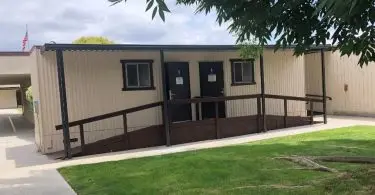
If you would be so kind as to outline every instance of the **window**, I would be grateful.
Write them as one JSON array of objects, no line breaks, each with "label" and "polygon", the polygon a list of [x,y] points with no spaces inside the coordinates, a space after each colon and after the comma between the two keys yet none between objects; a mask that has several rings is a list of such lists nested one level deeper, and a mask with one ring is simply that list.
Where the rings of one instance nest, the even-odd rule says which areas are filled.
[{"label": "window", "polygon": [[123,83],[124,81],[123,91],[138,90],[152,90],[154,89],[152,65],[153,61],[151,60],[123,60],[121,61],[123,68]]},{"label": "window", "polygon": [[255,83],[254,72],[254,59],[250,59],[248,60],[231,60],[232,76],[232,85],[246,85],[257,84]]}]

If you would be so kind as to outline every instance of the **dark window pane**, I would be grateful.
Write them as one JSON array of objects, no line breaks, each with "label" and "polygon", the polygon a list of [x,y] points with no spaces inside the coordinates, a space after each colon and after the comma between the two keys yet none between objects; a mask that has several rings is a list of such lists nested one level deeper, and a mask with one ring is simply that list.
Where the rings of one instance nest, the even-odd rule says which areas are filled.
[{"label": "dark window pane", "polygon": [[237,82],[242,82],[243,78],[242,77],[242,63],[234,63],[233,68],[234,68],[233,72],[234,70],[234,81]]},{"label": "dark window pane", "polygon": [[151,85],[150,73],[150,69],[149,64],[138,64],[139,78],[140,86],[143,87],[150,87]]},{"label": "dark window pane", "polygon": [[243,82],[253,82],[253,65],[250,61],[249,63],[244,63],[243,66]]},{"label": "dark window pane", "polygon": [[137,68],[137,64],[126,64],[126,75],[127,83],[127,87],[138,87],[138,77]]}]

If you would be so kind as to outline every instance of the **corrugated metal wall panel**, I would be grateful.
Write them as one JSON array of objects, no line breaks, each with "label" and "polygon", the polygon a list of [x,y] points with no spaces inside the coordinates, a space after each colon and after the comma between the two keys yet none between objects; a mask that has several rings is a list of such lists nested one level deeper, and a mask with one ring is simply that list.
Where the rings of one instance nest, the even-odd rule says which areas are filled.
[{"label": "corrugated metal wall panel", "polygon": [[[320,52],[316,53],[313,53],[305,55],[305,76],[306,90],[306,94],[318,95],[322,95],[322,83],[321,60],[321,56]],[[321,103],[314,103],[314,111],[319,112],[323,112],[323,104]],[[325,56],[328,57],[330,53],[326,52]],[[307,107],[308,109],[310,105],[308,103]],[[328,101],[327,104],[328,104],[332,103]],[[326,70],[327,72],[327,67]],[[328,90],[327,93],[328,95]],[[328,105],[327,108],[328,110]]]},{"label": "corrugated metal wall panel", "polygon": [[[161,101],[161,80],[160,59],[159,52],[64,52],[64,56],[67,96],[69,115],[69,120],[72,121],[116,111],[158,101]],[[63,149],[62,131],[56,131],[54,126],[61,123],[59,98],[57,76],[56,57],[54,52],[45,52],[43,55],[43,63],[39,65],[40,75],[43,80],[43,89],[40,88],[43,117],[44,139],[48,140],[45,145],[45,152],[53,152]],[[123,86],[121,59],[150,59],[154,60],[153,66],[155,86],[157,90],[147,91],[122,91]],[[122,117],[115,118],[101,121],[85,125],[86,135],[86,139],[88,143],[123,133],[123,124]],[[128,119],[129,131],[135,130],[147,126],[157,124],[161,124],[161,108],[155,108],[127,115]],[[71,129],[71,137],[79,137],[78,126]],[[78,146],[80,142],[72,144],[72,146]]]},{"label": "corrugated metal wall panel", "polygon": [[[81,119],[162,100],[161,75],[160,59],[159,52],[152,51],[138,52],[125,51],[121,52],[64,52],[65,71],[69,117],[70,121]],[[55,131],[55,125],[61,124],[56,61],[55,52],[45,52],[42,56],[42,61],[39,65],[41,111],[43,118],[44,152],[54,152],[63,149],[62,136],[62,131]],[[303,57],[295,58],[291,50],[286,50],[275,53],[270,50],[266,50],[264,56],[265,61],[266,87],[266,93],[304,97],[305,90],[304,69],[304,62]],[[233,51],[203,52],[189,52],[167,51],[165,55],[165,61],[189,61],[190,71],[191,97],[200,96],[199,61],[224,61],[225,95],[243,95],[260,93],[259,59],[256,61],[255,74],[257,85],[231,86],[231,70],[230,59],[239,58],[238,53]],[[156,90],[150,91],[122,91],[123,84],[121,59],[154,59],[154,79]],[[121,117],[85,125],[85,130],[90,132],[86,134],[86,141],[91,142],[115,135],[121,134],[123,130]],[[128,125],[132,131],[149,125],[162,124],[161,108],[132,113],[128,118]],[[238,100],[227,103],[227,116],[230,117],[256,114],[256,100]],[[283,105],[281,100],[267,100],[267,114],[283,114]],[[289,105],[289,115],[305,115],[305,103],[292,101]],[[71,128],[71,137],[79,137],[78,128]],[[72,145],[78,146],[79,142]]]},{"label": "corrugated metal wall panel", "polygon": [[[339,114],[354,115],[375,116],[375,103],[374,105],[375,90],[374,86],[375,80],[375,62],[371,62],[368,66],[364,65],[362,69],[358,64],[359,56],[353,55],[349,57],[345,56],[341,57],[339,52],[333,52],[326,59],[327,67],[328,81],[328,93],[333,99],[330,109],[332,113]],[[344,85],[348,85],[348,91],[344,90]]]}]

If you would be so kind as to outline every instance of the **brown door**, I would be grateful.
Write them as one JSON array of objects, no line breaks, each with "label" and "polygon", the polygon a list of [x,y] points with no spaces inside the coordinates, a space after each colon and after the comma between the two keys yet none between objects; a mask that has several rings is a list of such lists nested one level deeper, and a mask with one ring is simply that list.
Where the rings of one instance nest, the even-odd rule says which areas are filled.
[{"label": "brown door", "polygon": [[[223,62],[200,62],[199,65],[200,77],[200,81],[201,97],[217,97],[224,96],[224,87]],[[202,103],[202,119],[211,118],[215,118],[215,103],[211,102],[206,103]],[[219,118],[225,118],[225,102],[220,102],[218,106],[219,106]]]},{"label": "brown door", "polygon": [[[167,74],[167,79],[168,83],[167,87],[168,91],[168,100],[179,99],[190,99],[190,90],[189,67],[189,63],[185,62],[166,62]],[[192,113],[190,104],[175,104],[170,106],[171,118],[172,122],[177,122],[188,121],[192,120]]]}]

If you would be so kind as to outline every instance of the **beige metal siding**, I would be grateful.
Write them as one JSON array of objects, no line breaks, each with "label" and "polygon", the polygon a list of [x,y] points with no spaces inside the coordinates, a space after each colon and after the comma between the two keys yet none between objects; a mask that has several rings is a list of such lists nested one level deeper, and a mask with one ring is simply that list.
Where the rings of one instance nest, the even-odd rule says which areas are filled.
[{"label": "beige metal siding", "polygon": [[[327,68],[328,93],[333,99],[331,106],[331,112],[335,114],[362,115],[366,116],[368,115],[375,116],[375,106],[374,102],[375,92],[375,63],[373,62],[368,64],[368,66],[364,65],[362,69],[358,64],[359,56],[353,55],[349,57],[345,56],[341,57],[339,52],[333,52],[326,58]],[[344,87],[346,83],[348,86],[348,91],[345,92]]]},{"label": "beige metal siding", "polygon": [[[161,101],[161,82],[160,59],[159,52],[151,51],[145,51],[141,52],[64,52],[64,58],[69,120],[72,121],[103,114],[158,101]],[[43,128],[43,139],[46,141],[44,151],[46,153],[60,150],[63,148],[62,139],[62,131],[55,131],[55,125],[61,124],[61,119],[57,75],[56,56],[55,52],[45,52],[42,57],[43,59],[41,63],[38,67],[39,71],[40,83],[44,86],[39,88],[40,92],[40,97]],[[121,59],[150,59],[154,60],[153,66],[155,90],[145,91],[122,91],[123,84]],[[91,142],[123,133],[123,127],[122,116],[111,119],[85,125],[86,135],[86,141]],[[161,124],[161,108],[147,110],[128,115],[128,123],[130,131],[151,125]],[[71,137],[79,137],[78,128],[71,128]],[[73,146],[79,145],[76,142]]]},{"label": "beige metal siding", "polygon": [[0,75],[5,75],[30,74],[31,72],[30,60],[30,56],[0,56]]},{"label": "beige metal siding", "polygon": [[[133,51],[111,52],[64,52],[65,71],[68,107],[70,121],[77,120],[162,100],[160,55],[158,51]],[[39,95],[41,124],[43,137],[43,152],[48,153],[63,150],[62,131],[55,131],[55,125],[61,124],[58,86],[57,77],[56,56],[55,52],[45,52],[40,56],[37,68],[39,86],[36,90]],[[266,80],[266,93],[282,95],[290,95],[303,97],[305,92],[304,73],[304,64],[303,57],[295,58],[291,50],[287,50],[276,53],[266,49],[264,56]],[[190,70],[191,97],[200,96],[199,61],[224,61],[225,95],[240,95],[260,93],[259,63],[257,59],[255,69],[256,85],[238,86],[231,86],[230,58],[239,58],[238,52],[228,51],[206,52],[202,51],[196,52],[166,51],[165,56],[165,61],[188,61]],[[123,84],[121,59],[154,59],[153,70],[156,90],[146,91],[122,91]],[[86,141],[91,142],[123,133],[123,125],[121,117],[85,125],[86,135]],[[151,125],[161,124],[162,120],[160,108],[131,114],[128,119],[129,130],[134,130]],[[227,117],[239,116],[256,113],[256,100],[239,100],[227,103]],[[283,114],[283,101],[267,100],[267,114]],[[289,102],[290,115],[305,115],[305,104],[301,102]],[[78,128],[71,128],[71,137],[79,137]],[[72,145],[78,146],[79,142]]]},{"label": "beige metal siding", "polygon": [[32,92],[34,104],[32,109],[33,109],[35,136],[35,142],[37,146],[39,151],[44,151],[43,136],[42,120],[40,110],[40,89],[39,91],[40,86],[44,88],[44,83],[40,83],[41,80],[45,81],[45,78],[39,76],[38,68],[42,65],[41,63],[43,59],[41,58],[40,49],[35,49],[30,55],[30,61],[29,61],[31,69],[31,78]]},{"label": "beige metal siding", "polygon": [[[306,94],[318,95],[322,95],[322,77],[321,60],[321,56],[320,52],[316,52],[318,53],[313,53],[305,55],[305,76],[306,90]],[[319,112],[323,112],[323,104],[321,103],[314,103],[314,111]],[[328,112],[331,104],[331,101],[327,101],[327,108]],[[331,54],[330,52],[325,52],[325,58],[328,58]],[[326,76],[327,74],[328,64],[326,64]],[[330,96],[330,94],[328,90],[327,91],[327,95]],[[308,103],[307,107],[309,108],[310,105]],[[328,80],[328,78],[326,78],[326,83]]]},{"label": "beige metal siding", "polygon": [[17,90],[1,90],[0,88],[0,109],[4,109],[17,108],[16,91]]},{"label": "beige metal siding", "polygon": [[[271,50],[264,50],[265,79],[266,93],[278,95],[286,95],[304,97],[305,95],[304,60],[303,56],[296,58],[293,54],[293,50],[281,50],[275,53]],[[224,77],[224,94],[227,96],[254,94],[260,93],[260,82],[259,59],[256,60],[255,65],[255,85],[231,86],[231,68],[230,59],[236,59],[240,58],[239,53],[234,51],[228,51],[224,52],[169,52],[165,54],[165,60],[173,62],[178,61],[189,62],[190,74],[191,97],[200,96],[199,62],[216,61],[223,61]],[[251,100],[240,100],[230,101],[226,103],[226,115],[229,117],[252,115],[257,113],[256,99]],[[288,104],[288,111],[290,116],[306,116],[305,102],[290,101]],[[282,100],[267,100],[266,110],[267,114],[282,115],[284,112]],[[195,105],[191,108],[195,114]]]}]

